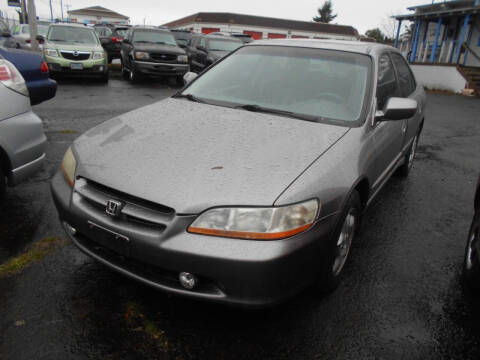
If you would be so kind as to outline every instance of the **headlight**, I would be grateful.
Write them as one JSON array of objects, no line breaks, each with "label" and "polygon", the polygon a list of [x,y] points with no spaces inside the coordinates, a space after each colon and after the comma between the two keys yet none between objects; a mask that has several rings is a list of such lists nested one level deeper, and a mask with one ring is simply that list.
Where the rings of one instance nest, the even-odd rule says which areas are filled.
[{"label": "headlight", "polygon": [[135,55],[136,59],[143,60],[149,59],[149,53],[143,52],[136,52]]},{"label": "headlight", "polygon": [[314,222],[319,210],[319,204],[317,200],[313,199],[302,203],[280,207],[252,208],[217,208],[208,210],[200,215],[191,225],[188,229],[189,232],[207,235],[236,238],[266,240],[272,240],[286,238],[307,230]]},{"label": "headlight", "polygon": [[188,63],[188,56],[184,55],[180,55],[177,57],[177,61],[179,62]]},{"label": "headlight", "polygon": [[97,60],[105,58],[104,57],[104,53],[102,52],[94,52],[93,55],[93,60]]},{"label": "headlight", "polygon": [[55,49],[44,49],[44,53],[46,56],[55,57],[59,57],[58,51]]},{"label": "headlight", "polygon": [[66,180],[71,187],[73,187],[75,176],[76,164],[76,160],[73,154],[71,147],[69,147],[64,156],[61,167],[64,176]]}]

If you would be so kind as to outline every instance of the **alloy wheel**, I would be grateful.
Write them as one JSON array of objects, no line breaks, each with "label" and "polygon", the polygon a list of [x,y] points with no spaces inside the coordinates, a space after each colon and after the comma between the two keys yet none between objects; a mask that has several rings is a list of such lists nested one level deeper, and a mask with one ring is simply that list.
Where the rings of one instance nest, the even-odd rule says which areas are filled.
[{"label": "alloy wheel", "polygon": [[338,237],[335,250],[335,257],[332,268],[333,275],[335,276],[339,275],[343,268],[346,262],[352,243],[355,233],[357,223],[357,219],[355,214],[356,210],[353,208],[351,208],[348,213],[342,226],[339,237]]}]

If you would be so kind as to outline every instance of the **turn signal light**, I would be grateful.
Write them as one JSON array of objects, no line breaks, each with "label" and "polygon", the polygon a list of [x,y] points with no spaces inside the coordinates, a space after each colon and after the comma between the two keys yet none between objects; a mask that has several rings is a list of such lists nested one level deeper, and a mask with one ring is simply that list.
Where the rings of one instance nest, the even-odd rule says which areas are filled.
[{"label": "turn signal light", "polygon": [[47,73],[49,72],[49,68],[46,62],[42,62],[42,63],[40,67],[40,71],[43,73]]}]

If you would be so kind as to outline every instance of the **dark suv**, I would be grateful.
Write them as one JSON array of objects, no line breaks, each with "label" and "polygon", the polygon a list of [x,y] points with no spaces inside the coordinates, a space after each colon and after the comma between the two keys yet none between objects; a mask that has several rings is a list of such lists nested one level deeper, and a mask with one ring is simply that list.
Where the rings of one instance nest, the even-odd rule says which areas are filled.
[{"label": "dark suv", "polygon": [[224,57],[234,50],[243,45],[242,41],[232,37],[207,35],[196,34],[192,36],[187,52],[190,60],[190,64],[192,71],[196,71],[198,72],[202,71],[207,67]]},{"label": "dark suv", "polygon": [[100,25],[95,25],[95,29],[103,47],[107,53],[108,58],[108,62],[111,63],[113,59],[120,58],[121,44],[129,29],[129,26],[116,26],[108,24],[102,24]]},{"label": "dark suv", "polygon": [[121,52],[122,66],[122,73],[124,77],[134,81],[138,80],[140,76],[171,76],[175,77],[178,83],[183,84],[183,75],[189,71],[188,57],[185,51],[179,47],[173,35],[169,30],[155,28],[137,27],[129,29],[125,38],[122,42]]}]

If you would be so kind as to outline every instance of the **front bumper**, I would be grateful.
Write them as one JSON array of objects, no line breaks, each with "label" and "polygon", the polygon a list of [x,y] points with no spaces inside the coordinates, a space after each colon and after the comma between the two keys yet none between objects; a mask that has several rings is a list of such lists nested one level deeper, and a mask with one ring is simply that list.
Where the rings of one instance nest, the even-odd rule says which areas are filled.
[{"label": "front bumper", "polygon": [[[309,231],[288,239],[276,241],[255,241],[205,236],[187,233],[186,229],[194,219],[194,215],[171,215],[165,229],[159,231],[153,227],[138,225],[126,225],[121,221],[106,215],[105,211],[90,204],[68,186],[62,175],[59,171],[54,177],[51,185],[53,197],[61,220],[68,234],[77,247],[90,256],[111,268],[127,276],[157,289],[182,296],[229,304],[253,307],[270,305],[291,297],[315,281],[321,268],[320,263],[336,219],[332,216],[319,222]],[[192,290],[183,289],[178,279],[178,274],[183,271],[195,274],[199,279],[199,286]],[[121,250],[106,245],[98,236],[98,226],[115,234],[115,246],[120,246]],[[76,233],[70,232],[70,227],[76,228]],[[128,238],[129,242],[124,242],[123,237]]]},{"label": "front bumper", "polygon": [[11,170],[7,176],[9,185],[14,186],[28,178],[41,169],[45,156],[46,143],[47,139],[44,133],[41,119],[31,111],[0,121],[0,143],[6,152],[10,162]]},{"label": "front bumper", "polygon": [[[88,59],[89,60],[79,61],[70,60],[60,57],[55,57],[45,56],[45,60],[49,67],[50,72],[52,75],[63,74],[85,76],[93,75],[94,76],[99,76],[108,72],[108,66],[106,58],[96,60]],[[77,64],[82,64],[82,69],[72,69],[71,66],[72,63]]]},{"label": "front bumper", "polygon": [[145,75],[155,76],[176,75],[183,75],[189,72],[190,68],[188,64],[161,63],[141,61],[134,61],[135,71]]}]

